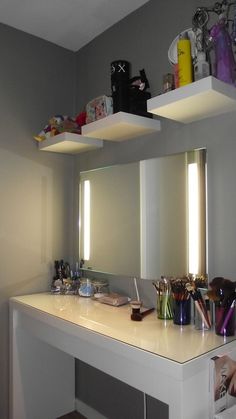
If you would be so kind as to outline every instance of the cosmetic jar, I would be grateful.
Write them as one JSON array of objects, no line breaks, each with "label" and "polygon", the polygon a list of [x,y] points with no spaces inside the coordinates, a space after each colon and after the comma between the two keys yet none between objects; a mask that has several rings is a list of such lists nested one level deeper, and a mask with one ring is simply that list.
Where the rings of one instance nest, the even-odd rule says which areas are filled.
[{"label": "cosmetic jar", "polygon": [[109,284],[107,280],[94,280],[96,279],[92,280],[92,284],[94,289],[94,296],[95,298],[99,298],[104,295],[109,293]]},{"label": "cosmetic jar", "polygon": [[136,321],[141,321],[142,319],[142,315],[140,311],[142,304],[142,302],[138,300],[132,300],[131,302],[130,300],[131,312],[131,320]]}]

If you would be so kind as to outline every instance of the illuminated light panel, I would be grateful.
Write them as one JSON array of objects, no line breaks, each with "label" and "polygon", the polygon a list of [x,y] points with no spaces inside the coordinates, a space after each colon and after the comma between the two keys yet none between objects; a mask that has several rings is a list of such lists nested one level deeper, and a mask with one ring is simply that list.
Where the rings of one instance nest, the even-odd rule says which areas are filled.
[{"label": "illuminated light panel", "polygon": [[197,163],[192,163],[188,165],[188,227],[189,235],[188,248],[189,252],[188,256],[189,262],[189,273],[194,274],[198,274],[199,268],[199,227],[200,229],[199,220],[200,215],[199,212],[199,195],[198,172],[198,167]]},{"label": "illuminated light panel", "polygon": [[84,260],[89,260],[90,258],[90,181],[85,179],[84,184]]}]

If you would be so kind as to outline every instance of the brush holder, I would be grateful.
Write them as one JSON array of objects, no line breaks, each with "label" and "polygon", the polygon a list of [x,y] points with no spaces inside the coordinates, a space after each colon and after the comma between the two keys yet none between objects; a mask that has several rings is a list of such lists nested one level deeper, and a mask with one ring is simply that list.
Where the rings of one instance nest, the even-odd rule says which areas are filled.
[{"label": "brush holder", "polygon": [[157,316],[159,319],[168,320],[173,319],[173,302],[171,294],[163,292],[162,294],[158,294],[157,297]]},{"label": "brush holder", "polygon": [[236,324],[235,320],[236,312],[235,306],[235,302],[233,302],[233,304],[227,306],[223,306],[219,303],[215,303],[215,332],[217,335],[226,336],[234,336],[235,334],[235,328]]},{"label": "brush holder", "polygon": [[189,297],[188,299],[178,300],[179,299],[174,299],[173,302],[173,320],[174,324],[181,325],[186,325],[190,324],[191,320],[191,303]]},{"label": "brush holder", "polygon": [[198,288],[199,293],[200,292],[205,305],[208,317],[209,323],[209,325],[206,324],[206,321],[203,321],[203,319],[196,307],[194,304],[194,321],[195,329],[200,330],[209,330],[211,329],[210,325],[212,324],[212,320],[213,308],[212,301],[210,301],[207,297],[208,288]]}]

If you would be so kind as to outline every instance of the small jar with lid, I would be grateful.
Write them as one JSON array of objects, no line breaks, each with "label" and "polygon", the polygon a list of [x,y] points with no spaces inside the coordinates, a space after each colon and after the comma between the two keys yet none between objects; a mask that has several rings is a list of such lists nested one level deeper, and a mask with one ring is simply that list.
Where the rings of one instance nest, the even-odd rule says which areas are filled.
[{"label": "small jar with lid", "polygon": [[92,297],[94,294],[94,287],[91,279],[87,278],[81,278],[80,281],[79,291],[79,295],[82,297]]}]

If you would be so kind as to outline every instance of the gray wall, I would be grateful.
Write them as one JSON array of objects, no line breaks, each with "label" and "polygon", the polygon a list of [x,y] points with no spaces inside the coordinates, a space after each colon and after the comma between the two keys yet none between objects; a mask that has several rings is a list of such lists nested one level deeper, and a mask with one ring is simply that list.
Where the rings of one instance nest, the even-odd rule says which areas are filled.
[{"label": "gray wall", "polygon": [[[191,124],[187,126],[164,120],[161,133],[116,144],[106,143],[103,149],[74,157],[39,152],[32,136],[39,132],[50,116],[58,113],[73,114],[81,110],[88,101],[98,95],[110,92],[110,61],[121,58],[132,62],[132,76],[144,67],[150,82],[153,97],[161,91],[162,75],[170,70],[167,58],[167,50],[172,40],[181,30],[190,27],[193,10],[204,1],[175,2],[168,0],[152,0],[147,4],[107,31],[76,54],[0,24],[0,45],[1,57],[0,76],[1,96],[0,171],[1,212],[0,231],[1,242],[0,265],[1,284],[0,303],[1,318],[0,322],[1,338],[0,364],[1,372],[0,417],[7,418],[8,384],[8,298],[14,295],[48,290],[52,274],[52,260],[62,257],[69,260],[72,255],[76,261],[78,257],[78,231],[74,228],[78,218],[78,179],[80,171],[117,163],[122,163],[189,150],[195,147],[208,147],[208,188],[209,276],[222,275],[235,279],[236,226],[234,220],[236,209],[235,177],[236,171],[235,112],[219,117]],[[124,278],[112,281],[118,289],[130,287]],[[150,296],[152,291],[150,283],[142,285],[142,297]],[[91,381],[83,395],[83,401],[89,400],[87,392],[96,394]],[[77,383],[79,390],[83,384],[78,374]],[[109,388],[115,388],[116,384],[109,381]],[[106,393],[105,403],[110,399]],[[101,387],[100,396],[104,393]]]},{"label": "gray wall", "polygon": [[[77,192],[78,179],[80,171],[119,163],[123,163],[181,152],[200,147],[207,147],[208,173],[209,273],[210,277],[217,275],[224,275],[233,278],[235,274],[234,261],[234,247],[236,243],[236,227],[233,216],[236,205],[236,198],[234,180],[236,174],[235,163],[235,111],[228,114],[196,122],[186,125],[163,119],[161,132],[119,143],[105,142],[104,148],[88,153],[76,156],[76,168],[75,187]],[[110,84],[109,65],[112,60],[117,58],[128,59],[133,65],[132,75],[137,74],[137,70],[144,67],[150,82],[153,97],[161,92],[162,74],[170,70],[167,55],[168,46],[175,35],[184,28],[191,26],[192,15],[197,5],[202,3],[196,1],[188,2],[187,7],[184,0],[179,1],[172,14],[173,2],[152,0],[141,8],[100,36],[77,53],[77,96],[76,109],[82,108],[86,102],[97,95],[105,92],[110,94]],[[75,249],[78,241],[75,237]]]},{"label": "gray wall", "polygon": [[54,259],[64,257],[68,259],[72,253],[72,245],[73,189],[72,185],[73,171],[73,157],[39,152],[34,137],[46,124],[49,117],[58,113],[72,114],[74,110],[74,54],[66,50],[4,25],[0,25],[0,53],[1,57],[0,74],[0,194],[1,198],[0,209],[0,336],[0,418],[7,419],[8,414],[8,300],[10,296],[48,290],[53,270],[52,263]]},{"label": "gray wall", "polygon": [[[119,163],[123,163],[190,150],[194,148],[207,147],[208,173],[208,226],[209,274],[210,278],[221,275],[235,280],[236,225],[235,221],[236,207],[236,189],[235,185],[236,173],[235,159],[236,155],[235,126],[236,111],[229,114],[185,125],[166,120],[162,120],[162,130],[160,134],[154,134],[120,143],[112,143],[106,142],[103,149],[81,155],[76,158],[76,166],[75,189],[76,193],[80,171]],[[203,1],[188,1],[152,0],[97,38],[78,52],[76,56],[77,90],[78,94],[76,105],[77,109],[82,108],[89,100],[103,93],[110,94],[110,62],[116,59],[126,59],[132,63],[132,76],[136,75],[139,69],[144,67],[151,86],[151,90],[153,97],[161,92],[162,75],[170,70],[167,57],[167,50],[174,37],[181,31],[191,26],[192,15],[196,7],[207,3]],[[149,285],[143,283],[142,294],[150,293]],[[76,233],[74,237],[75,250],[78,242],[78,237]],[[81,388],[80,376],[78,375],[78,389]],[[92,383],[89,392],[93,394],[94,389]],[[121,284],[125,288],[125,280],[122,279]],[[110,400],[107,394],[104,401]],[[119,288],[118,278],[115,285]],[[83,398],[86,402],[86,396],[83,392]],[[99,395],[102,397],[102,388]],[[129,284],[126,289],[131,289]],[[78,391],[77,396],[81,397]],[[78,196],[75,201],[77,204]]]}]

